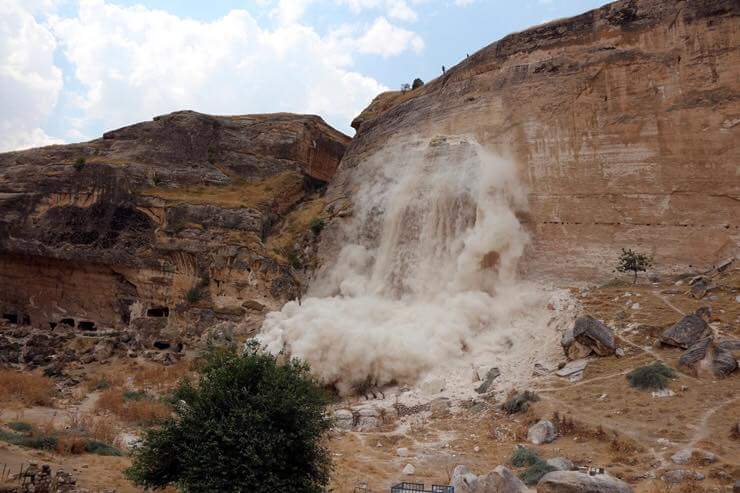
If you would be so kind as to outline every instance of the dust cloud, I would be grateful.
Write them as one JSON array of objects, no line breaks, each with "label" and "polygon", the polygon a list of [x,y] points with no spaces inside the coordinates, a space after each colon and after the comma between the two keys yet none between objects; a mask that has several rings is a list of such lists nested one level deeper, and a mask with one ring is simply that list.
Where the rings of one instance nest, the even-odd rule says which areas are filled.
[{"label": "dust cloud", "polygon": [[529,239],[515,212],[526,210],[526,192],[519,181],[514,163],[489,152],[468,136],[446,136],[429,140],[415,139],[393,143],[353,170],[353,215],[340,226],[342,236],[349,239],[335,259],[319,274],[302,303],[292,302],[266,316],[259,339],[270,352],[282,351],[310,362],[313,372],[325,383],[334,385],[343,394],[362,382],[412,384],[438,377],[470,389],[477,367],[496,366],[509,376],[530,372],[535,359],[543,357],[544,346],[556,347],[555,331],[547,332],[546,292],[517,278],[517,268]]}]

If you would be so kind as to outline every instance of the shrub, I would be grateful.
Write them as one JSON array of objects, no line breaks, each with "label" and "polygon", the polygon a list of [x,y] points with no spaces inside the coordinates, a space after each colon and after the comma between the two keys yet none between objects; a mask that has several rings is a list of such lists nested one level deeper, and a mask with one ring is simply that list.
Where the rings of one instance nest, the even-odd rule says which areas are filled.
[{"label": "shrub", "polygon": [[188,303],[193,304],[197,303],[202,297],[202,292],[200,286],[195,286],[187,291],[186,295],[186,299]]},{"label": "shrub", "polygon": [[37,449],[52,450],[57,447],[58,440],[56,437],[48,435],[31,435],[9,432],[0,430],[0,441],[4,441],[11,444],[26,447]]},{"label": "shrub", "polygon": [[[96,409],[100,411],[106,411],[116,415],[122,420],[129,423],[135,423],[141,425],[148,425],[159,422],[170,416],[171,410],[169,406],[165,403],[140,397],[149,395],[144,392],[122,392],[117,389],[110,389],[102,392],[96,403]],[[125,398],[128,394],[129,399]]]},{"label": "shrub", "polygon": [[538,483],[543,476],[548,473],[556,470],[556,468],[549,465],[544,461],[538,459],[536,462],[529,466],[526,470],[519,474],[520,479],[528,486],[532,486]]},{"label": "shrub", "polygon": [[514,447],[515,448],[510,461],[514,467],[520,467],[531,466],[542,460],[535,451],[525,447],[521,446]]},{"label": "shrub", "polygon": [[330,457],[323,438],[332,424],[326,413],[327,398],[322,388],[310,374],[308,366],[296,360],[280,365],[274,356],[262,353],[251,347],[244,355],[238,355],[232,351],[214,352],[201,369],[197,386],[184,380],[174,394],[180,402],[175,416],[167,420],[159,427],[145,431],[141,445],[132,451],[133,465],[126,472],[128,478],[144,488],[161,488],[175,484],[181,491],[269,491],[320,492],[329,483]]},{"label": "shrub", "polygon": [[141,390],[128,390],[124,392],[122,397],[124,401],[149,400],[153,400],[153,398],[148,392]]},{"label": "shrub", "polygon": [[415,78],[411,86],[412,90],[414,90],[424,85],[424,82],[419,78]]},{"label": "shrub", "polygon": [[14,431],[24,433],[29,433],[34,430],[31,424],[24,422],[11,422],[7,424],[8,428]]},{"label": "shrub", "polygon": [[643,389],[662,389],[666,387],[667,381],[675,376],[675,372],[660,361],[649,365],[636,368],[626,375],[626,377],[632,387]]},{"label": "shrub", "polygon": [[525,391],[520,393],[516,393],[512,396],[502,405],[502,409],[509,415],[527,411],[529,407],[529,402],[537,402],[539,399],[535,392]]},{"label": "shrub", "polygon": [[653,265],[652,258],[645,254],[635,252],[630,249],[627,250],[623,249],[618,261],[616,269],[619,272],[627,272],[632,271],[634,274],[634,278],[633,283],[636,283],[637,277],[637,273],[640,271],[645,271]]},{"label": "shrub", "polygon": [[87,440],[84,445],[84,451],[90,453],[105,456],[119,456],[123,455],[120,450],[112,446],[102,442],[94,440]]},{"label": "shrub", "polygon": [[312,219],[309,226],[314,235],[318,236],[324,228],[325,226],[325,222],[323,219],[319,218],[316,218]]},{"label": "shrub", "polygon": [[0,402],[18,401],[29,406],[37,405],[42,406],[51,406],[53,403],[53,396],[55,393],[55,387],[53,381],[46,377],[32,373],[22,373],[12,370],[0,370]]},{"label": "shrub", "polygon": [[76,160],[74,164],[74,169],[79,172],[80,171],[84,168],[86,164],[86,159],[81,156],[76,159]]}]

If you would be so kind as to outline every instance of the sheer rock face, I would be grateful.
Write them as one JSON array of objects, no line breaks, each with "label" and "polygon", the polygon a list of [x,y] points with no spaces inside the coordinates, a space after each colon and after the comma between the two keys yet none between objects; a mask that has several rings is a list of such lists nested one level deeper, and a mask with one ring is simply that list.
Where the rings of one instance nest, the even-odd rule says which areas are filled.
[{"label": "sheer rock face", "polygon": [[359,131],[340,167],[331,191],[338,197],[349,193],[352,170],[380,151],[389,140],[414,135],[469,134],[488,147],[515,160],[529,191],[529,209],[519,215],[534,237],[525,267],[531,275],[594,279],[610,275],[620,247],[637,247],[655,256],[657,267],[706,264],[737,253],[740,210],[737,165],[740,160],[740,48],[740,3],[734,0],[704,0],[689,2],[667,2],[660,0],[622,0],[572,18],[558,20],[507,36],[472,55],[434,81],[408,93],[383,93],[352,123]]},{"label": "sheer rock face", "polygon": [[[91,322],[98,327],[121,327],[136,319],[152,318],[159,329],[201,326],[219,319],[239,319],[254,306],[274,307],[296,295],[297,285],[284,257],[275,254],[276,246],[291,246],[307,228],[313,209],[300,216],[307,205],[324,202],[317,192],[333,175],[350,139],[314,116],[284,114],[219,117],[184,110],[103,134],[103,138],[88,142],[0,154],[0,311],[5,318],[29,319],[33,325],[46,327],[63,319]],[[286,229],[286,217],[301,216]]]}]

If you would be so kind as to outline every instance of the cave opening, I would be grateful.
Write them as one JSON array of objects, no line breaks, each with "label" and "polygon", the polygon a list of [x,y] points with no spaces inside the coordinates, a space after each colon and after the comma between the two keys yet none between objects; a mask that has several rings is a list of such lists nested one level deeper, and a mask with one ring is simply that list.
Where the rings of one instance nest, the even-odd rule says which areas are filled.
[{"label": "cave opening", "polygon": [[170,348],[171,344],[167,342],[163,341],[155,341],[153,344],[154,347],[159,350],[165,350]]},{"label": "cave opening", "polygon": [[18,322],[18,316],[17,314],[9,313],[4,313],[3,315],[3,319],[9,323],[13,324],[17,324]]},{"label": "cave opening", "polygon": [[156,318],[169,317],[169,307],[154,307],[147,310],[147,316],[150,317]]},{"label": "cave opening", "polygon": [[58,323],[53,321],[49,321],[49,326],[51,330],[54,330],[58,324]]},{"label": "cave opening", "polygon": [[97,330],[96,325],[94,322],[88,321],[79,321],[77,325],[78,329],[85,331],[93,331]]},{"label": "cave opening", "polygon": [[59,324],[64,325],[71,327],[75,327],[75,323],[74,319],[70,318],[64,318],[60,320]]}]

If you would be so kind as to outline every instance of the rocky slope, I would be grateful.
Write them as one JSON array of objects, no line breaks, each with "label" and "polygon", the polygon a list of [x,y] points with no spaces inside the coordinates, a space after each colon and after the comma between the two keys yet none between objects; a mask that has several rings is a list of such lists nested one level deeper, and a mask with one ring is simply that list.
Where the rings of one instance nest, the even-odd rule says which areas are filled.
[{"label": "rocky slope", "polygon": [[519,214],[533,238],[526,267],[531,275],[597,280],[612,269],[620,247],[634,247],[655,254],[657,267],[705,265],[737,253],[740,188],[737,172],[740,132],[740,4],[733,0],[667,2],[660,0],[622,0],[572,18],[554,21],[503,38],[467,58],[438,79],[412,92],[382,94],[352,123],[359,131],[343,161],[331,192],[334,197],[351,196],[358,167],[364,166],[393,139],[469,133],[485,146],[515,160],[529,191],[529,209]]},{"label": "rocky slope", "polygon": [[296,248],[310,233],[309,223],[323,210],[322,188],[333,175],[350,139],[314,116],[284,114],[219,117],[184,111],[161,116],[149,121],[108,132],[101,138],[90,142],[0,154],[0,312],[8,322],[29,322],[39,328],[66,322],[83,329],[118,328],[128,325],[154,333],[186,327],[195,331],[220,319],[241,320],[246,313],[276,306],[296,295],[299,286],[289,264],[301,260]]}]

